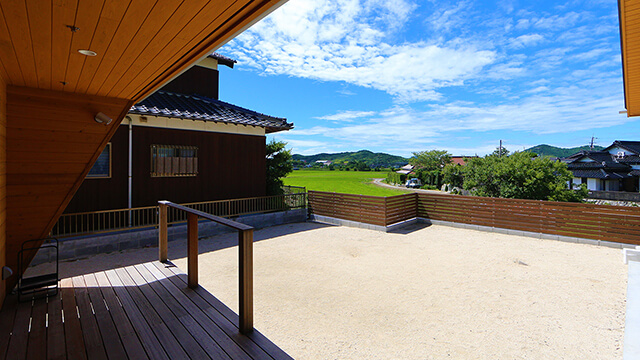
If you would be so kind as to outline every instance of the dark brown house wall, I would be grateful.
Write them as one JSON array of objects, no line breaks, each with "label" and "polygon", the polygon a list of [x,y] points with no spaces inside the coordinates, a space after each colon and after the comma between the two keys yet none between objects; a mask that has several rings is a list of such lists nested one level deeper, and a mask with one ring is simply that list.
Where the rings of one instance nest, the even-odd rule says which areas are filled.
[{"label": "dark brown house wall", "polygon": [[165,86],[160,90],[182,94],[194,94],[203,95],[217,100],[219,96],[219,71],[198,66],[194,66]]},{"label": "dark brown house wall", "polygon": [[[265,137],[260,136],[133,126],[133,150],[132,207],[155,205],[160,200],[168,200],[178,203],[184,203],[215,200],[264,196],[266,188]],[[122,125],[112,140],[112,179],[86,179],[67,208],[66,213],[123,208],[127,207],[127,171],[128,126]],[[153,144],[165,145],[198,146],[198,175],[193,177],[151,177],[151,148]]]},{"label": "dark brown house wall", "polygon": [[64,212],[69,213],[126,208],[128,203],[127,199],[128,145],[128,126],[121,125],[111,139],[111,178],[86,178],[70,202]]}]

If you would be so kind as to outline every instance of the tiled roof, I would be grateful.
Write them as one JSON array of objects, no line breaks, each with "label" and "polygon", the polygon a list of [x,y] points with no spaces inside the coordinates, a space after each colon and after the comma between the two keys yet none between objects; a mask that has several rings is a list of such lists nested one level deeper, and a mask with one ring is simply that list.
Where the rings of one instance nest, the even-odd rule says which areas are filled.
[{"label": "tiled roof", "polygon": [[612,147],[614,146],[618,146],[626,149],[637,154],[640,154],[640,141],[625,141],[615,140],[612,145],[607,148],[607,149]]},{"label": "tiled roof", "polygon": [[219,64],[225,65],[231,68],[233,68],[234,64],[238,62],[235,60],[215,52],[211,54],[208,57],[212,58],[218,61],[218,65]]},{"label": "tiled roof", "polygon": [[605,162],[605,164],[596,161],[594,162],[576,162],[567,164],[568,169],[572,170],[573,169],[599,169],[601,168],[606,169],[625,170],[629,170],[631,169],[629,165],[625,164],[612,162],[610,163]]},{"label": "tiled roof", "polygon": [[640,164],[640,156],[636,155],[628,155],[616,160],[621,163],[638,164]]},{"label": "tiled roof", "polygon": [[286,119],[273,117],[259,113],[221,101],[197,95],[185,95],[161,91],[158,91],[131,108],[130,113],[149,116],[155,116],[186,119],[218,122],[242,125],[248,125],[261,127],[265,128],[266,133],[270,133],[279,131],[293,129],[293,123],[287,123]]},{"label": "tiled roof", "polygon": [[[621,163],[616,158],[606,151],[585,151],[573,155],[564,159],[569,169],[580,168],[597,168],[620,169],[628,169],[629,165]],[[594,162],[578,162],[584,157],[594,160]],[[579,154],[581,156],[575,156]]]},{"label": "tiled roof", "polygon": [[631,177],[630,173],[622,172],[607,172],[602,169],[594,169],[592,170],[572,170],[574,177],[583,178],[591,178],[612,180],[617,179],[622,179]]}]

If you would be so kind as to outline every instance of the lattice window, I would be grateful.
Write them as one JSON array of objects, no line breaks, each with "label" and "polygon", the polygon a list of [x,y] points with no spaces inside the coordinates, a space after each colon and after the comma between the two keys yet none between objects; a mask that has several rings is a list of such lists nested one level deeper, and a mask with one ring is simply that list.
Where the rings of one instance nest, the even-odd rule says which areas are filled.
[{"label": "lattice window", "polygon": [[151,177],[167,177],[190,176],[196,176],[198,172],[198,148],[191,146],[157,145],[151,145]]}]

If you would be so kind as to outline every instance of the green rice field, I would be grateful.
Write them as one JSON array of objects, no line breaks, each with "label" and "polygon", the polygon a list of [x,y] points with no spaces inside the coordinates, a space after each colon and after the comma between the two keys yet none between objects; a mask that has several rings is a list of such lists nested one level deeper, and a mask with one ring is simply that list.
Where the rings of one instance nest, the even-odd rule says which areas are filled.
[{"label": "green rice field", "polygon": [[368,172],[346,171],[308,170],[295,170],[284,179],[284,184],[291,186],[300,186],[305,187],[309,190],[333,192],[363,195],[382,196],[388,196],[399,195],[408,192],[401,190],[397,190],[374,185],[371,182],[373,178],[386,178],[387,172]]}]

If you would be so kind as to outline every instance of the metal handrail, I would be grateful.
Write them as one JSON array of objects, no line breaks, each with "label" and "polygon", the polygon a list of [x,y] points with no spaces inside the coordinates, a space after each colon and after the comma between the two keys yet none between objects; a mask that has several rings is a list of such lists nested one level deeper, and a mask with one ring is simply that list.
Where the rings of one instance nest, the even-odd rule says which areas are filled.
[{"label": "metal handrail", "polygon": [[[146,206],[148,207],[129,208],[65,214],[61,216],[49,235],[59,237],[84,235],[157,226],[157,206]],[[293,194],[210,201],[181,204],[183,206],[194,208],[200,211],[218,216],[231,217],[262,213],[266,213],[306,207],[306,193],[293,193]],[[172,211],[169,215],[169,224],[185,223],[186,218],[177,211]]]}]

